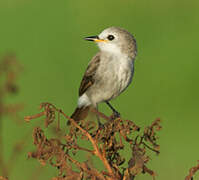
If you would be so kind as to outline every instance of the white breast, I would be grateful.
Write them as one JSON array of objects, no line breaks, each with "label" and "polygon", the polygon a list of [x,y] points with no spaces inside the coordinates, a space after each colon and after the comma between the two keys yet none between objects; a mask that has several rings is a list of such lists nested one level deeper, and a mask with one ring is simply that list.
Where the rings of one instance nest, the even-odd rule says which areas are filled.
[{"label": "white breast", "polygon": [[104,54],[100,62],[100,65],[98,71],[97,69],[96,77],[96,81],[94,85],[89,90],[91,93],[88,94],[93,104],[97,104],[97,103],[110,100],[116,97],[127,88],[130,83],[132,79],[133,71],[133,62],[127,57],[123,55],[118,55],[116,56],[112,54]]},{"label": "white breast", "polygon": [[115,68],[116,75],[118,79],[118,89],[116,90],[117,92],[116,91],[116,96],[118,95],[126,89],[130,83],[132,79],[133,73],[133,61],[127,57],[123,56],[121,56],[117,58],[117,63],[114,68]]}]

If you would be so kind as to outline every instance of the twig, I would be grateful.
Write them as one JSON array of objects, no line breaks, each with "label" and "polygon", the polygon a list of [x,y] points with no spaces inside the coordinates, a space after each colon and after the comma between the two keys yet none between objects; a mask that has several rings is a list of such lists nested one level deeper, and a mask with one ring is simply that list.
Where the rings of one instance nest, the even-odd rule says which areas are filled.
[{"label": "twig", "polygon": [[89,167],[88,169],[86,165],[84,164],[86,163],[81,163],[75,160],[68,155],[66,153],[65,156],[77,166],[77,167],[82,169],[86,172],[91,175],[95,175],[93,176],[98,177],[102,180],[106,180],[103,175],[96,170],[97,169],[91,168]]},{"label": "twig", "polygon": [[141,143],[144,145],[144,146],[158,154],[161,153],[157,150],[156,150],[148,145],[144,142]]},{"label": "twig", "polygon": [[71,148],[82,150],[88,152],[92,154],[94,154],[94,151],[92,150],[90,150],[86,148],[75,145],[70,147],[73,147]]},{"label": "twig", "polygon": [[42,112],[41,112],[37,114],[31,116],[27,116],[23,119],[27,122],[30,122],[30,120],[41,117],[41,116],[45,115],[45,111],[44,111]]},{"label": "twig", "polygon": [[97,145],[96,141],[93,139],[91,135],[77,124],[73,119],[68,116],[60,109],[59,111],[68,119],[72,122],[73,125],[74,123],[75,127],[76,127],[82,131],[88,138],[92,144],[95,151],[96,156],[98,156],[103,163],[106,168],[111,176],[112,176],[112,179],[118,179],[118,177],[116,177],[109,163],[108,162],[108,161],[104,155],[103,155],[101,151]]},{"label": "twig", "polygon": [[185,178],[185,180],[193,180],[193,177],[198,170],[199,172],[199,161],[198,159],[198,164],[195,166],[191,168],[190,167],[189,173]]}]

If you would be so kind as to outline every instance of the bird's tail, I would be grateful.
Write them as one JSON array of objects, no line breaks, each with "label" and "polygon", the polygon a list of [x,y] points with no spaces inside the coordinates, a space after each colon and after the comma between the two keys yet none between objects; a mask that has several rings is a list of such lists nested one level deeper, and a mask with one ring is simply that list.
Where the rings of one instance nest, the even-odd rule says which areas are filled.
[{"label": "bird's tail", "polygon": [[[71,118],[75,120],[77,123],[81,120],[85,119],[87,117],[89,110],[90,106],[86,106],[88,107],[83,107],[79,108],[77,107],[74,112],[71,116]],[[68,120],[67,125],[70,125],[72,123],[69,121]]]}]

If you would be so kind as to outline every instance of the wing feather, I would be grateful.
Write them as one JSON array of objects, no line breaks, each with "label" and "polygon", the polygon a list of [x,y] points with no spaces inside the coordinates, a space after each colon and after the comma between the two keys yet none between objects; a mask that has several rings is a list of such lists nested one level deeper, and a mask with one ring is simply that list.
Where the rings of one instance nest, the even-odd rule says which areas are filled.
[{"label": "wing feather", "polygon": [[79,96],[83,95],[87,90],[88,89],[93,85],[95,81],[94,77],[97,70],[99,66],[100,60],[100,53],[97,53],[90,62],[88,66],[81,82],[79,90]]}]

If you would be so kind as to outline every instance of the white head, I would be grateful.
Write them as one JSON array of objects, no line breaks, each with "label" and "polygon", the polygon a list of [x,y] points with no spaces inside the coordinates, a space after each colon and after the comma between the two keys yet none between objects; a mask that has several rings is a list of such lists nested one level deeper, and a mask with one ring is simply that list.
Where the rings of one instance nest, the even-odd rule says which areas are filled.
[{"label": "white head", "polygon": [[97,36],[91,36],[84,39],[91,41],[95,41],[99,47],[101,51],[104,51],[116,54],[117,53],[121,53],[129,56],[133,58],[134,59],[136,55],[137,48],[136,47],[136,42],[133,36],[127,31],[121,28],[117,27],[111,27],[104,30]]}]

